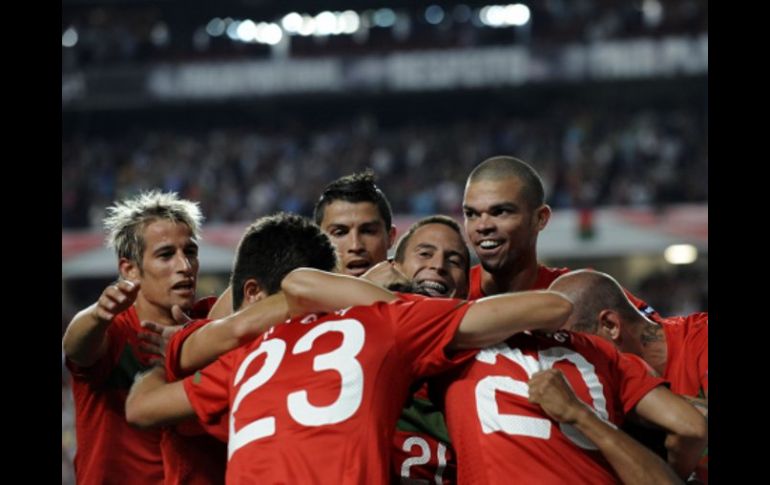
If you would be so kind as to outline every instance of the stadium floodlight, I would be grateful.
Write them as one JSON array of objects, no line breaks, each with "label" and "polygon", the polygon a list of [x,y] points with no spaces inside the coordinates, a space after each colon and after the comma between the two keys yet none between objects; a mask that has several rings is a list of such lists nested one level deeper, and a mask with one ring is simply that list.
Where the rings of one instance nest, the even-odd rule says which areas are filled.
[{"label": "stadium floodlight", "polygon": [[241,22],[237,29],[237,35],[239,39],[243,42],[257,42],[257,26],[252,20],[248,19]]},{"label": "stadium floodlight", "polygon": [[276,45],[283,39],[283,32],[280,26],[275,23],[270,23],[260,22],[256,27],[256,40],[261,43],[271,45]]},{"label": "stadium floodlight", "polygon": [[226,26],[224,20],[218,17],[215,17],[209,21],[206,27],[206,31],[209,36],[214,37],[218,37],[224,34]]},{"label": "stadium floodlight", "polygon": [[360,24],[360,20],[359,16],[357,12],[350,10],[342,12],[338,18],[338,24],[343,34],[352,34],[358,31]]},{"label": "stadium floodlight", "polygon": [[374,24],[379,27],[385,27],[383,28],[391,27],[395,24],[396,18],[395,12],[389,8],[382,8],[375,11],[373,17]]},{"label": "stadium floodlight", "polygon": [[445,16],[443,8],[437,5],[431,5],[426,8],[425,13],[425,18],[427,22],[433,25],[437,25],[441,23]]},{"label": "stadium floodlight", "polygon": [[322,11],[315,18],[315,29],[313,35],[318,36],[329,36],[335,32],[337,21],[336,17],[331,11]]},{"label": "stadium floodlight", "polygon": [[283,30],[292,35],[299,33],[302,27],[303,23],[303,18],[298,12],[292,12],[287,14],[282,18],[281,23]]},{"label": "stadium floodlight", "polygon": [[238,33],[238,29],[241,23],[241,20],[234,20],[229,23],[226,29],[226,33],[228,37],[232,40],[236,41],[240,40]]},{"label": "stadium floodlight", "polygon": [[530,10],[526,5],[520,4],[512,4],[504,7],[504,14],[505,24],[516,26],[522,26],[527,24],[530,19]]},{"label": "stadium floodlight", "polygon": [[302,18],[302,24],[299,30],[299,34],[303,36],[310,36],[315,32],[316,28],[315,24],[316,22],[313,17],[303,13]]},{"label": "stadium floodlight", "polygon": [[698,254],[697,248],[695,246],[688,244],[674,244],[665,249],[664,253],[664,257],[667,262],[675,265],[690,264],[697,260]]},{"label": "stadium floodlight", "polygon": [[74,27],[71,26],[66,29],[62,35],[62,46],[68,48],[74,47],[78,41],[78,34]]}]

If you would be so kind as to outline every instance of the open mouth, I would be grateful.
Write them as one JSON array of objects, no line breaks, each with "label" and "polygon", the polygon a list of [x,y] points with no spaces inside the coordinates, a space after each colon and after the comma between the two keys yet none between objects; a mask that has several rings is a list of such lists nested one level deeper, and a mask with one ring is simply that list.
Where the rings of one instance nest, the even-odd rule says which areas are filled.
[{"label": "open mouth", "polygon": [[172,286],[172,291],[183,293],[191,293],[195,291],[195,285],[193,281],[189,280],[190,281],[185,281],[179,282]]},{"label": "open mouth", "polygon": [[478,249],[477,253],[481,256],[484,255],[491,255],[499,251],[499,250],[503,245],[504,241],[496,239],[484,239],[475,244]]},{"label": "open mouth", "polygon": [[366,260],[355,260],[357,261],[352,261],[346,264],[345,269],[346,269],[346,273],[352,276],[360,276],[366,272],[371,266],[370,262]]},{"label": "open mouth", "polygon": [[432,280],[422,280],[415,282],[415,286],[420,289],[425,293],[435,297],[444,297],[449,296],[450,290],[447,284],[438,281]]}]

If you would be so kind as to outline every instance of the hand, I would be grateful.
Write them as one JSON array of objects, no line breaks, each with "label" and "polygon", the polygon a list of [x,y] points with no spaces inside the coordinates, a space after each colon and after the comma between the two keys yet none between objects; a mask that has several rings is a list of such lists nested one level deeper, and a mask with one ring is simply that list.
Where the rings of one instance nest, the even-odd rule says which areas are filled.
[{"label": "hand", "polygon": [[162,325],[149,321],[143,321],[139,324],[147,331],[138,333],[138,338],[142,341],[139,347],[142,351],[154,355],[148,361],[153,365],[164,365],[165,361],[165,355],[169,340],[174,334],[182,328],[182,325]]},{"label": "hand", "polygon": [[379,263],[366,272],[361,277],[385,288],[393,288],[394,286],[408,288],[411,286],[411,282],[398,268],[395,263],[388,261],[384,261]]},{"label": "hand", "polygon": [[103,321],[110,321],[117,315],[129,308],[135,301],[141,284],[125,280],[121,280],[116,283],[109,286],[103,291],[98,300],[96,306],[93,307],[93,311],[96,318]]},{"label": "hand", "polygon": [[553,419],[562,423],[573,424],[577,421],[580,414],[588,410],[587,406],[577,398],[562,372],[557,369],[549,369],[533,374],[529,381],[529,401],[540,405],[544,412]]}]

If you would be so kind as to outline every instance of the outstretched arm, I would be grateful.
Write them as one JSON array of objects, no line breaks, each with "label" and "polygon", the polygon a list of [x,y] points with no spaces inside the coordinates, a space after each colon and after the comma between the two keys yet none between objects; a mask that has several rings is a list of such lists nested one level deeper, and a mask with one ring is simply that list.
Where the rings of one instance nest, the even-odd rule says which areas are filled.
[{"label": "outstretched arm", "polygon": [[192,333],[184,340],[179,356],[179,367],[184,372],[190,372],[204,367],[215,360],[221,355],[255,338],[271,327],[286,320],[288,316],[288,310],[285,296],[280,292],[263,299],[239,311],[204,325]]},{"label": "outstretched arm", "polygon": [[398,299],[395,294],[369,281],[359,278],[308,268],[299,268],[289,273],[282,281],[282,289],[286,295],[290,316],[297,316],[309,313],[327,312],[358,305],[369,305],[379,302],[388,302]]},{"label": "outstretched arm", "polygon": [[529,382],[529,401],[539,404],[545,413],[558,422],[572,425],[596,445],[621,479],[624,484],[671,484],[682,483],[667,464],[654,453],[622,431],[601,420],[587,405],[577,398],[561,371],[556,368],[534,373]]},{"label": "outstretched arm", "polygon": [[534,330],[556,331],[567,319],[572,311],[572,303],[559,292],[543,290],[511,293],[482,298],[474,303],[466,312],[450,346],[456,349],[471,348],[479,348],[500,342],[521,331]]},{"label": "outstretched arm", "polygon": [[105,354],[107,347],[107,330],[114,317],[129,308],[134,302],[138,293],[140,284],[122,280],[105,288],[97,302],[78,313],[73,319],[66,330],[62,343],[65,356],[80,367],[89,367]]}]

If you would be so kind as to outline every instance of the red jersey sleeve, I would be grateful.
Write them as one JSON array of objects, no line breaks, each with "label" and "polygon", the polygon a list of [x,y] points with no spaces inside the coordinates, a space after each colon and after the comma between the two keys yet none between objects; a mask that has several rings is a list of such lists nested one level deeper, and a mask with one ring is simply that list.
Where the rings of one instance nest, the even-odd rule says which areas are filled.
[{"label": "red jersey sleeve", "polygon": [[472,302],[466,302],[462,300],[445,298],[432,298],[422,300],[408,301],[398,300],[382,307],[388,314],[388,318],[395,324],[397,347],[407,357],[406,361],[411,363],[413,374],[417,376],[428,376],[436,374],[472,358],[474,352],[467,351],[447,354],[446,349],[454,337],[455,333]]},{"label": "red jersey sleeve", "polygon": [[182,347],[186,339],[197,330],[210,322],[212,320],[206,319],[192,321],[188,323],[181,329],[172,335],[167,345],[165,364],[166,380],[170,382],[182,379],[193,373],[193,371],[185,371],[181,368],[180,361]]},{"label": "red jersey sleeve", "polygon": [[193,408],[200,421],[206,424],[215,424],[219,422],[223,415],[229,408],[229,383],[232,378],[231,374],[237,349],[222,356],[217,360],[201,370],[183,380],[183,386]]}]

